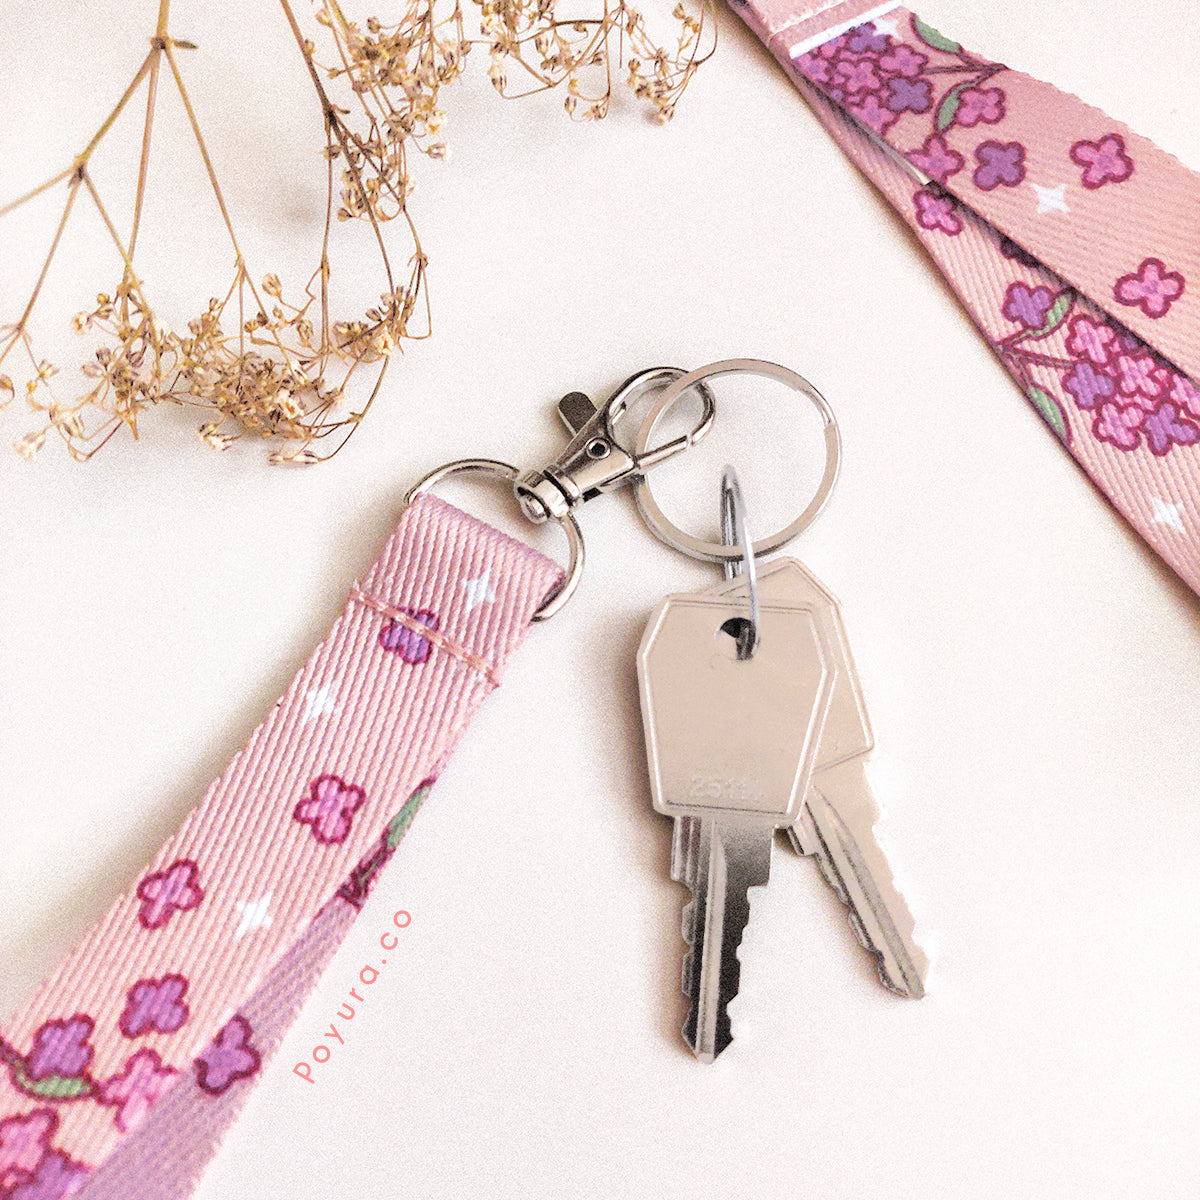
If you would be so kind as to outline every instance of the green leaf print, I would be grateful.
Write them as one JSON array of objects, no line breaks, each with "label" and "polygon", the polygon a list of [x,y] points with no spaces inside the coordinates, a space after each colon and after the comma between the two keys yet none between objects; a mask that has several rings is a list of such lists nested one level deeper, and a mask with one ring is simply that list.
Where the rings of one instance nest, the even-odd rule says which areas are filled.
[{"label": "green leaf print", "polygon": [[932,48],[956,55],[961,52],[962,48],[960,44],[949,39],[915,16],[913,22],[914,31],[921,40]]}]

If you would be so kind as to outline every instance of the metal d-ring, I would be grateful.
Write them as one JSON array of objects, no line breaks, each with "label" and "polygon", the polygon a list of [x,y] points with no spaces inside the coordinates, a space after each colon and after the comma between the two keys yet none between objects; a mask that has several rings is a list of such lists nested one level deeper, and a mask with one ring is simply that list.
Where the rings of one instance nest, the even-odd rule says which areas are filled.
[{"label": "metal d-ring", "polygon": [[722,540],[723,545],[740,547],[742,559],[727,561],[722,565],[726,579],[731,580],[743,571],[747,580],[749,619],[741,623],[734,634],[738,660],[747,660],[752,657],[759,643],[760,611],[755,552],[749,536],[744,498],[736,472],[732,466],[727,464],[722,471],[720,486],[720,505]]},{"label": "metal d-ring", "polygon": [[[826,453],[825,470],[815,493],[801,514],[785,528],[752,544],[754,553],[761,556],[777,550],[797,536],[819,515],[830,495],[840,468],[841,442],[836,420],[825,398],[803,377],[780,365],[756,359],[733,359],[718,362],[696,369],[670,383],[653,404],[637,434],[634,454],[643,454],[660,421],[689,389],[715,378],[732,374],[749,374],[773,379],[790,387],[808,399],[822,416]],[[663,542],[694,558],[719,563],[735,561],[743,557],[742,547],[706,541],[685,532],[668,519],[652,494],[648,477],[642,476],[634,480],[634,494],[640,512],[649,529]]]},{"label": "metal d-ring", "polygon": [[[585,557],[585,548],[581,530],[573,513],[567,512],[556,518],[567,538],[569,550],[569,562],[567,571],[562,582],[532,615],[532,621],[544,621],[555,615],[571,597],[578,585],[582,575]],[[516,468],[504,462],[486,459],[462,459],[445,464],[426,475],[406,492],[404,500],[405,507],[447,477],[464,473],[481,473],[512,484],[520,474]]]}]

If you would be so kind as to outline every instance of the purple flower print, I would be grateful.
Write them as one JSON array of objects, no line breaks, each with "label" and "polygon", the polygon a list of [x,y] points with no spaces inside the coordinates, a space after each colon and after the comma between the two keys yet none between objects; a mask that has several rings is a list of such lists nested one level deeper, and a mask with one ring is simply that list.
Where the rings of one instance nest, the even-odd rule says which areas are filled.
[{"label": "purple flower print", "polygon": [[901,43],[879,59],[879,65],[882,70],[912,79],[919,75],[929,59],[925,54],[914,51],[909,45]]},{"label": "purple flower print", "polygon": [[50,1108],[38,1108],[29,1113],[6,1118],[0,1122],[0,1194],[7,1195],[7,1189],[32,1180],[43,1157],[50,1149],[50,1139],[58,1126],[58,1115]]},{"label": "purple flower print", "polygon": [[323,844],[343,842],[350,831],[353,815],[365,801],[365,792],[360,786],[348,784],[337,775],[327,774],[319,777],[310,784],[309,796],[296,804],[292,815],[298,822],[309,825],[316,840]]},{"label": "purple flower print", "polygon": [[210,1044],[195,1061],[197,1085],[209,1095],[220,1095],[238,1080],[253,1075],[261,1067],[261,1055],[250,1043],[251,1027],[244,1017],[236,1014],[218,1033]]},{"label": "purple flower print", "polygon": [[943,193],[929,189],[923,189],[914,193],[914,202],[918,224],[925,229],[931,230],[938,229],[952,237],[962,232],[963,224],[956,211],[957,206],[953,199]]},{"label": "purple flower print", "polygon": [[70,1018],[49,1020],[43,1023],[35,1033],[31,1051],[26,1061],[26,1069],[31,1080],[38,1081],[54,1076],[73,1078],[81,1076],[86,1070],[95,1052],[88,1040],[94,1028],[94,1020],[85,1014],[77,1013]]},{"label": "purple flower print", "polygon": [[[414,665],[424,663],[429,657],[431,650],[431,642],[402,621],[389,619],[382,628],[379,637],[379,643],[386,650],[397,653],[403,661]],[[436,631],[440,623],[436,614],[429,610],[414,610],[402,607],[401,611],[414,621]]]},{"label": "purple flower print", "polygon": [[140,924],[147,929],[157,929],[165,925],[176,911],[188,911],[196,907],[203,900],[204,892],[198,882],[198,866],[193,860],[177,860],[164,871],[152,873],[141,880],[136,893],[142,903],[138,916]]},{"label": "purple flower print", "polygon": [[1000,186],[1017,186],[1025,177],[1025,147],[1019,142],[1002,143],[995,140],[987,140],[975,148],[975,157],[978,164],[973,175],[974,184],[983,191],[990,191]]},{"label": "purple flower print", "polygon": [[1099,370],[1090,361],[1078,361],[1062,378],[1064,390],[1070,394],[1079,408],[1087,410],[1095,409],[1113,396],[1117,387],[1111,376]]},{"label": "purple flower print", "polygon": [[873,60],[865,59],[852,62],[844,61],[838,62],[834,71],[836,82],[840,84],[846,94],[855,95],[861,92],[877,90],[882,83]]},{"label": "purple flower print", "polygon": [[954,121],[958,125],[970,128],[980,123],[995,124],[1001,121],[1006,114],[1005,100],[1006,96],[1004,90],[998,87],[982,89],[971,87],[963,90],[959,95],[959,103],[955,112]]},{"label": "purple flower print", "polygon": [[99,1086],[97,1097],[100,1103],[117,1107],[114,1121],[121,1132],[129,1132],[140,1124],[156,1102],[171,1089],[179,1072],[174,1068],[164,1065],[157,1051],[144,1047],[131,1056],[126,1062],[122,1073],[112,1077]]},{"label": "purple flower print", "polygon": [[1137,271],[1120,277],[1114,287],[1114,295],[1119,303],[1129,306],[1138,306],[1148,318],[1157,319],[1165,316],[1172,303],[1182,295],[1185,287],[1185,277],[1177,271],[1169,271],[1160,259],[1151,257],[1143,260]]},{"label": "purple flower print", "polygon": [[1094,142],[1085,140],[1075,141],[1070,150],[1070,157],[1076,164],[1085,168],[1081,180],[1084,187],[1090,189],[1098,189],[1106,184],[1123,182],[1133,174],[1134,163],[1127,153],[1123,136],[1111,132]]},{"label": "purple flower print", "polygon": [[1042,285],[1031,288],[1020,281],[1009,284],[1001,312],[1008,320],[1019,323],[1027,329],[1040,329],[1045,323],[1046,315],[1053,305],[1056,297],[1049,287]]},{"label": "purple flower print", "polygon": [[846,47],[851,53],[860,54],[880,54],[888,49],[890,42],[889,35],[877,33],[873,24],[867,23],[851,29],[846,36]]},{"label": "purple flower print", "polygon": [[892,112],[898,114],[908,111],[919,114],[929,111],[931,107],[931,81],[927,79],[908,80],[900,75],[887,80],[886,107]]},{"label": "purple flower print", "polygon": [[1179,408],[1194,417],[1200,418],[1200,388],[1189,378],[1176,372],[1170,372],[1170,398]]},{"label": "purple flower print", "polygon": [[90,1169],[83,1164],[75,1161],[60,1150],[50,1150],[42,1157],[32,1179],[19,1184],[4,1195],[4,1200],[62,1200],[78,1190]]},{"label": "purple flower print", "polygon": [[944,184],[950,176],[961,170],[964,164],[963,156],[949,146],[941,134],[932,134],[925,141],[921,149],[907,152],[907,159],[940,185]]},{"label": "purple flower print", "polygon": [[1164,401],[1149,415],[1145,417],[1141,427],[1151,451],[1155,456],[1164,456],[1173,445],[1192,445],[1200,440],[1200,429],[1182,416],[1176,405],[1169,401]]},{"label": "purple flower print", "polygon": [[1095,322],[1089,317],[1083,314],[1072,317],[1069,327],[1070,332],[1066,344],[1068,352],[1073,356],[1079,358],[1086,358],[1098,366],[1103,366],[1108,363],[1116,347],[1117,336],[1112,327],[1102,322]]},{"label": "purple flower print", "polygon": [[125,1007],[117,1023],[121,1031],[127,1038],[135,1038],[149,1031],[173,1034],[188,1020],[189,1010],[183,998],[188,986],[188,980],[180,974],[168,974],[158,979],[150,978],[139,980],[128,990]]},{"label": "purple flower print", "polygon": [[1146,348],[1146,344],[1134,334],[1123,327],[1118,327],[1117,335],[1119,348],[1128,353],[1140,352]]},{"label": "purple flower print", "polygon": [[1026,251],[1009,237],[1005,236],[1001,241],[1000,248],[1002,255],[1006,258],[1017,262],[1024,266],[1032,268],[1041,266],[1039,260]]},{"label": "purple flower print", "polygon": [[1149,353],[1140,354],[1121,354],[1117,356],[1116,365],[1118,376],[1118,389],[1122,396],[1126,397],[1146,408],[1153,408],[1153,404],[1146,405],[1139,397],[1156,402],[1164,390],[1163,382],[1158,377],[1159,365]]},{"label": "purple flower print", "polygon": [[1139,430],[1145,415],[1137,405],[1123,407],[1115,403],[1105,403],[1100,408],[1099,413],[1093,424],[1093,432],[1097,439],[1111,444],[1123,450],[1133,450],[1140,444]]}]

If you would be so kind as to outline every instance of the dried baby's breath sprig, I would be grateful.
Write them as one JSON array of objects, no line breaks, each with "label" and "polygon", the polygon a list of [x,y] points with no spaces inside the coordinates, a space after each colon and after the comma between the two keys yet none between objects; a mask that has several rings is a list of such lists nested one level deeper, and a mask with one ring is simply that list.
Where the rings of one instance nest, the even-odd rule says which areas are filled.
[{"label": "dried baby's breath sprig", "polygon": [[[701,6],[699,17],[690,16],[679,3],[672,13],[681,26],[675,47],[670,51],[656,44],[647,32],[643,15],[622,0],[607,0],[601,17],[584,19],[559,19],[555,0],[475,0],[481,5],[482,31],[491,45],[489,75],[498,91],[505,96],[526,95],[567,83],[564,106],[573,119],[596,120],[607,115],[613,92],[614,68],[626,67],[626,82],[638,97],[650,103],[659,122],[670,121],[678,99],[700,65],[715,51],[715,18],[708,4]],[[523,92],[509,91],[509,63],[518,66],[531,83]]]},{"label": "dried baby's breath sprig", "polygon": [[[429,336],[430,317],[424,283],[427,260],[406,205],[412,189],[408,151],[444,159],[442,86],[460,75],[470,48],[460,0],[435,12],[434,0],[408,0],[395,24],[350,21],[336,0],[318,0],[316,19],[333,43],[333,64],[322,67],[288,0],[279,0],[323,109],[327,171],[326,216],[318,263],[298,303],[286,300],[281,280],[271,272],[256,285],[246,266],[175,52],[196,47],[168,33],[170,0],[161,0],[151,49],[111,113],[68,168],[0,209],[0,216],[62,184],[66,188],[63,208],[39,276],[18,320],[0,327],[0,409],[21,391],[40,424],[14,443],[18,454],[31,459],[55,432],[76,459],[88,459],[122,427],[137,436],[139,415],[164,402],[211,410],[197,431],[203,443],[222,451],[247,434],[277,443],[268,461],[309,464],[331,456],[358,427],[379,391],[389,360],[405,339]],[[677,6],[678,40],[671,52],[652,43],[640,14],[621,0],[606,0],[600,17],[560,19],[553,0],[476,0],[493,86],[507,96],[509,66],[516,66],[534,81],[521,95],[566,83],[565,108],[576,119],[598,119],[609,110],[615,68],[626,68],[628,84],[662,122],[671,118],[679,96],[716,41],[710,0],[696,19]],[[234,260],[233,281],[179,332],[168,328],[154,312],[135,268],[135,253],[147,185],[158,86],[164,67],[180,96],[230,241]],[[73,331],[92,340],[79,391],[66,400],[55,365],[35,354],[28,327],[68,222],[81,195],[97,210],[122,262],[119,283],[70,320]],[[89,159],[144,83],[146,112],[130,237],[123,241],[88,171]],[[377,246],[385,290],[363,317],[333,321],[329,312],[330,234],[333,217],[367,222]],[[408,279],[396,283],[382,228],[399,217],[411,244]],[[364,364],[373,368],[368,394],[356,412],[345,405],[354,378]],[[3,368],[18,357],[28,362],[20,385]],[[321,453],[316,444],[339,433],[332,451]],[[325,83],[338,87],[341,104],[331,98]]]}]

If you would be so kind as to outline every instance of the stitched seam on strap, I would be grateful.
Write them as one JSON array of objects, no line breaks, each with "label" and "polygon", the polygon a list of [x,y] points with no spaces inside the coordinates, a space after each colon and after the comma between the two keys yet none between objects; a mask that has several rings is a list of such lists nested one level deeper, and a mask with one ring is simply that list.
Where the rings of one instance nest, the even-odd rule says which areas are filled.
[{"label": "stitched seam on strap", "polygon": [[493,666],[489,662],[438,631],[420,622],[404,611],[354,587],[349,595],[351,599],[395,621],[458,659],[486,678],[493,688],[499,687],[500,682]]}]

